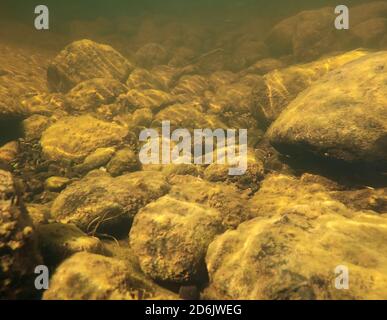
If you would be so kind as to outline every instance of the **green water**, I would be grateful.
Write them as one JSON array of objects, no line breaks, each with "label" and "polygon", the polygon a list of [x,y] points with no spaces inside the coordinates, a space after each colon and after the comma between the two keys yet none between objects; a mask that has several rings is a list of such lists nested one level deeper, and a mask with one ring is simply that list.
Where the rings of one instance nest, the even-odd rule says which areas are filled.
[{"label": "green water", "polygon": [[85,19],[102,16],[111,17],[126,15],[133,16],[149,13],[168,14],[175,16],[183,16],[198,15],[203,18],[214,19],[223,15],[227,15],[233,17],[237,17],[241,15],[272,16],[291,14],[298,11],[321,7],[325,5],[330,6],[342,4],[349,5],[369,2],[366,0],[347,0],[343,1],[331,0],[295,0],[291,1],[283,0],[272,1],[260,0],[194,0],[190,1],[186,0],[115,0],[108,1],[98,0],[84,0],[80,1],[74,0],[63,1],[49,0],[42,2],[31,0],[2,0],[0,4],[1,13],[1,17],[11,17],[23,20],[30,17],[34,7],[38,4],[44,4],[49,7],[55,19],[61,20],[72,19]]}]

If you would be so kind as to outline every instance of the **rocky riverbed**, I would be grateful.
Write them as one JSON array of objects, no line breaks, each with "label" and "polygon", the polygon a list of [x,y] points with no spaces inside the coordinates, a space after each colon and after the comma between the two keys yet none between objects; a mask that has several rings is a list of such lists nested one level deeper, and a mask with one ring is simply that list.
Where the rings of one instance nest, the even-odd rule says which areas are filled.
[{"label": "rocky riverbed", "polygon": [[[119,19],[112,21],[101,18],[87,21],[71,21],[67,27],[72,32],[43,35],[52,44],[37,47],[30,43],[20,44],[5,36],[0,41],[0,299],[387,299],[387,1],[375,1],[351,8],[351,28],[344,34],[333,30],[334,8],[327,7],[304,11],[275,21],[251,19],[237,25],[206,25],[151,15],[133,23]],[[248,129],[247,168],[242,176],[229,176],[227,164],[143,164],[138,155],[145,142],[139,140],[140,131],[149,128],[159,129],[163,121],[169,121],[172,128],[199,129]],[[34,287],[35,268],[46,264],[50,273],[49,288],[43,292]],[[349,288],[340,291],[335,285],[335,268],[345,266],[349,271]],[[30,33],[18,25],[14,33]]]}]

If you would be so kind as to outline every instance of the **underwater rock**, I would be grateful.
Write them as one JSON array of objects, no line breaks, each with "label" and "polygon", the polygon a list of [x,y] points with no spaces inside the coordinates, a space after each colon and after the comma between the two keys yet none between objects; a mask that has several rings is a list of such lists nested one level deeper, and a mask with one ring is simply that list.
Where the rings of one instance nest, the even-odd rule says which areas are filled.
[{"label": "underwater rock", "polygon": [[128,61],[119,53],[110,46],[101,44],[85,39],[86,40],[75,41],[69,45],[62,51],[58,55],[52,62],[48,68],[47,73],[47,77],[49,88],[53,91],[66,93],[80,83],[84,81],[99,78],[115,79],[121,82],[125,82],[133,68],[132,64]]},{"label": "underwater rock", "polygon": [[352,210],[348,209],[344,204],[334,199],[330,194],[331,188],[326,187],[326,182],[321,183],[321,179],[311,179],[304,176],[301,180],[294,177],[282,174],[270,174],[263,180],[259,190],[249,201],[249,206],[255,217],[272,217],[276,215],[282,215],[287,213],[296,212],[311,216],[316,216],[329,213],[337,213],[343,216],[352,217]]},{"label": "underwater rock", "polygon": [[211,89],[215,91],[221,87],[228,85],[238,80],[238,75],[230,71],[216,71],[210,75],[208,81],[209,79]]},{"label": "underwater rock", "polygon": [[127,80],[126,85],[131,89],[143,90],[150,89],[163,90],[167,90],[167,88],[163,83],[154,73],[142,68],[136,68],[129,76]]},{"label": "underwater rock", "polygon": [[150,108],[153,112],[157,112],[166,107],[176,102],[176,98],[170,94],[160,90],[152,89],[138,90],[140,89],[131,89],[127,93],[120,96],[120,103],[126,106],[130,109]]},{"label": "underwater rock", "polygon": [[73,255],[62,263],[56,270],[50,282],[50,288],[43,294],[43,299],[48,300],[136,300],[153,299],[158,300],[177,299],[176,295],[154,284],[146,277],[137,271],[125,261],[91,253],[81,252]]},{"label": "underwater rock", "polygon": [[61,93],[40,93],[20,99],[20,104],[28,111],[29,115],[40,115],[49,117],[58,118],[63,117],[67,112],[68,107],[68,103],[67,99],[65,95]]},{"label": "underwater rock", "polygon": [[155,200],[168,192],[169,186],[164,175],[160,173],[151,171],[148,172],[144,171],[127,174],[114,178],[102,171],[93,171],[79,181],[73,183],[64,190],[54,201],[51,210],[53,218],[62,223],[73,223],[83,231],[87,233],[105,233],[111,235],[119,235],[128,233],[132,219],[139,209],[151,201]]},{"label": "underwater rock", "polygon": [[33,228],[32,222],[22,201],[20,192],[15,188],[15,184],[11,173],[0,170],[0,275],[0,295],[2,299],[29,299],[34,297],[37,293],[33,284],[35,276],[34,271],[36,266],[41,264],[41,258],[37,248],[36,234]]},{"label": "underwater rock", "polygon": [[194,51],[192,49],[185,47],[180,47],[174,50],[172,58],[169,60],[168,65],[174,67],[183,67],[188,65],[192,62],[196,55]]},{"label": "underwater rock", "polygon": [[267,73],[276,69],[283,69],[286,65],[280,60],[272,58],[266,58],[257,61],[252,65],[248,68],[247,68],[245,72],[248,73],[256,74],[260,75],[264,75]]},{"label": "underwater rock", "polygon": [[[326,198],[318,185],[301,186],[293,190],[297,185],[293,179],[278,175],[269,179],[259,192],[260,201],[255,200],[256,206],[263,204],[259,209],[261,217],[242,223],[237,230],[227,231],[212,242],[207,252],[206,261],[210,279],[210,284],[203,296],[208,299],[279,299],[283,300],[316,299],[382,299],[386,297],[387,273],[387,261],[383,253],[387,250],[385,229],[387,222],[386,217],[353,211]],[[348,267],[350,283],[348,290],[337,290],[335,286],[335,271],[338,266]],[[270,195],[270,187],[274,193]]]},{"label": "underwater rock", "polygon": [[[46,91],[45,75],[45,69],[46,65],[45,60],[47,59],[46,54],[39,49],[25,48],[15,41],[7,42],[3,37],[2,33],[0,45],[0,122],[0,126],[3,126],[2,120],[18,119],[22,119],[31,114],[29,108],[18,102],[36,93]],[[8,26],[10,30],[13,26]]]},{"label": "underwater rock", "polygon": [[377,18],[387,17],[387,3],[384,1],[372,1],[366,3],[355,6],[350,10],[350,19],[352,25],[355,26],[365,21]]},{"label": "underwater rock", "polygon": [[254,99],[255,103],[252,112],[259,121],[263,122],[265,121],[270,122],[276,119],[279,115],[296,96],[311,85],[315,81],[319,79],[330,71],[334,70],[350,62],[369,54],[365,51],[361,50],[357,50],[346,53],[321,59],[317,61],[310,63],[291,66],[283,69],[275,70],[263,76],[264,82],[256,87],[254,91]]},{"label": "underwater rock", "polygon": [[126,86],[119,81],[114,79],[107,79],[97,78],[95,79],[87,80],[76,85],[67,95],[69,103],[70,109],[77,112],[93,111],[98,107],[103,104],[109,104],[114,102],[119,95],[125,93],[127,90]]},{"label": "underwater rock", "polygon": [[353,36],[356,42],[361,44],[361,46],[365,47],[378,48],[381,43],[383,38],[387,33],[387,18],[374,18],[363,22],[357,25],[350,29]]},{"label": "underwater rock", "polygon": [[247,168],[245,173],[241,175],[236,175],[234,176],[229,174],[230,164],[226,162],[225,164],[211,163],[204,171],[204,179],[213,182],[224,182],[235,183],[238,187],[242,189],[246,189],[250,188],[254,193],[259,187],[259,182],[263,179],[264,175],[264,166],[263,162],[256,158],[253,149],[248,148],[247,155]]},{"label": "underwater rock", "polygon": [[205,77],[198,75],[186,75],[181,77],[171,92],[173,95],[187,97],[188,100],[193,98],[202,96],[206,90],[209,90],[209,81]]},{"label": "underwater rock", "polygon": [[214,95],[208,100],[208,112],[219,116],[231,128],[253,128],[257,126],[257,123],[251,113],[254,108],[254,95],[253,87],[239,82],[225,85],[218,87]]},{"label": "underwater rock", "polygon": [[166,165],[160,165],[161,169],[161,170],[167,177],[171,177],[177,175],[187,175],[196,176],[194,177],[201,175],[202,171],[201,167],[198,166],[193,164],[168,164]]},{"label": "underwater rock", "polygon": [[134,151],[129,148],[125,148],[116,152],[116,153],[109,162],[106,167],[107,171],[114,177],[121,175],[125,173],[141,170],[141,164],[138,158],[138,156]]},{"label": "underwater rock", "polygon": [[387,214],[387,188],[376,188],[378,189],[370,188],[364,188],[366,189],[354,190],[345,190],[333,192],[329,193],[333,198],[343,203],[348,207],[354,210],[371,210],[383,214]]},{"label": "underwater rock", "polygon": [[85,158],[85,160],[80,164],[73,167],[76,172],[82,173],[86,173],[99,168],[106,165],[110,160],[112,158],[116,151],[114,147],[108,147],[106,148],[99,148]]},{"label": "underwater rock", "polygon": [[222,222],[224,229],[234,229],[241,223],[254,217],[254,215],[247,205],[248,201],[248,192],[243,192],[234,186],[217,183],[213,183],[191,175],[175,175],[169,178],[169,182],[172,186],[170,191],[168,194],[169,196],[179,200],[191,202],[207,207],[218,210],[221,216]]},{"label": "underwater rock", "polygon": [[49,117],[42,115],[36,114],[29,117],[22,122],[24,137],[27,141],[31,141],[38,140],[40,139],[43,132],[51,125],[52,121]]},{"label": "underwater rock", "polygon": [[325,159],[332,159],[341,160],[347,162],[371,164],[374,169],[387,167],[387,108],[387,93],[385,84],[387,77],[387,52],[379,52],[371,54],[347,64],[333,71],[315,83],[295,99],[289,105],[268,130],[267,134],[272,145],[280,151],[289,154],[297,156],[302,153],[304,157],[306,152],[311,153]]},{"label": "underwater rock", "polygon": [[153,67],[151,73],[152,71],[153,76],[157,78],[157,80],[161,85],[162,90],[167,91],[169,92],[180,78],[182,76],[185,74],[186,70],[185,68],[176,68],[166,65],[160,65]]},{"label": "underwater rock", "polygon": [[227,126],[215,115],[206,114],[203,109],[201,105],[197,103],[186,103],[182,104],[175,104],[168,107],[164,109],[157,113],[152,124],[152,127],[157,128],[161,128],[162,121],[170,121],[171,128],[185,128],[189,129],[214,128],[216,129],[221,128],[226,128]]},{"label": "underwater rock", "polygon": [[226,65],[226,69],[236,72],[240,71],[252,65],[256,61],[260,59],[266,58],[268,55],[268,49],[264,42],[259,41],[249,40],[243,40],[236,44],[236,49],[232,54],[227,64]]},{"label": "underwater rock", "polygon": [[51,218],[50,210],[49,206],[41,204],[33,203],[29,203],[25,205],[27,206],[26,207],[30,217],[32,220],[34,226],[37,226],[43,224],[47,224]]},{"label": "underwater rock", "polygon": [[146,128],[150,127],[151,124],[153,120],[153,114],[151,109],[147,108],[142,108],[134,111],[129,126]]},{"label": "underwater rock", "polygon": [[55,266],[67,258],[76,253],[85,251],[91,253],[102,254],[104,251],[103,245],[99,239],[95,237],[88,236],[74,225],[57,223],[52,223],[50,224],[44,224],[37,227],[36,231],[38,238],[39,248],[45,263],[49,266]]},{"label": "underwater rock", "polygon": [[71,180],[65,177],[54,176],[50,176],[52,177],[47,178],[45,182],[45,189],[49,191],[55,192],[59,192],[66,188],[66,187],[70,182],[71,184]]},{"label": "underwater rock", "polygon": [[281,21],[273,27],[268,36],[266,42],[270,49],[272,54],[279,55],[293,54],[297,59],[302,61],[315,59],[324,54],[342,49],[345,49],[346,39],[339,36],[338,32],[334,27],[334,21],[336,17],[333,7],[327,7],[314,10],[303,11]]},{"label": "underwater rock", "polygon": [[169,55],[166,49],[162,45],[155,43],[149,43],[139,48],[135,55],[135,60],[138,66],[149,69],[157,65],[161,65],[166,64],[169,58]]},{"label": "underwater rock", "polygon": [[165,196],[149,204],[140,211],[135,218],[129,235],[130,245],[139,260],[142,271],[154,280],[171,283],[177,283],[204,282],[206,277],[203,261],[208,245],[218,233],[222,232],[221,217],[218,211],[207,207],[203,207],[198,204],[175,199],[169,196]]},{"label": "underwater rock", "polygon": [[0,161],[4,162],[5,163],[10,163],[16,160],[19,152],[19,143],[16,141],[12,141],[10,142],[9,142],[0,147]]},{"label": "underwater rock", "polygon": [[114,123],[102,121],[90,115],[84,115],[77,117],[66,117],[58,121],[43,132],[41,140],[42,149],[44,156],[51,160],[60,161],[81,161],[84,159],[98,148],[115,146],[123,143],[128,134],[127,128]]},{"label": "underwater rock", "polygon": [[10,99],[7,99],[7,98],[0,95],[1,102],[0,103],[0,120],[17,119],[22,119],[28,116],[29,114],[29,110],[22,105],[15,102]]}]

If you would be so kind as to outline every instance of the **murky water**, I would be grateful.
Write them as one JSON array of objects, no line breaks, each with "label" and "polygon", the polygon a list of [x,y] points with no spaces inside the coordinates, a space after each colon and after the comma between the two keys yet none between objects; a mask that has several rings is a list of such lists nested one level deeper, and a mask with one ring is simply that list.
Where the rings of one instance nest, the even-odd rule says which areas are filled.
[{"label": "murky water", "polygon": [[36,1],[0,1],[0,299],[270,299],[387,299],[386,229],[387,225],[387,90],[387,1],[292,1],[226,0],[44,1],[48,11],[35,12]]}]

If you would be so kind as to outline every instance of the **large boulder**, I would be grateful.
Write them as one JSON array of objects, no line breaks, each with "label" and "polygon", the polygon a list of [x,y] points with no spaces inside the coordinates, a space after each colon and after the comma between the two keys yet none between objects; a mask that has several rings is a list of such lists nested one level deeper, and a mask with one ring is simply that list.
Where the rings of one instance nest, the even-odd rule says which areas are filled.
[{"label": "large boulder", "polygon": [[118,145],[124,142],[128,134],[128,130],[124,127],[114,123],[104,121],[97,119],[90,115],[85,115],[77,117],[70,116],[59,120],[42,133],[41,144],[44,156],[51,160],[60,161],[81,161],[97,149],[100,148]]},{"label": "large boulder", "polygon": [[266,41],[272,53],[276,55],[280,55],[293,54],[301,59],[304,58],[311,59],[316,58],[320,55],[336,48],[338,44],[333,34],[335,14],[334,9],[329,7],[319,9],[299,12],[295,15],[285,19],[276,24],[270,32]]},{"label": "large boulder", "polygon": [[384,37],[387,32],[387,13],[385,18],[379,17],[381,18],[373,18],[365,21],[357,25],[351,29],[351,33],[355,38],[357,42],[361,43],[361,46],[366,47],[378,47],[381,43]]},{"label": "large boulder", "polygon": [[221,216],[218,210],[202,206],[196,203],[178,200],[169,196],[165,196],[149,204],[136,216],[129,236],[131,248],[138,258],[142,271],[155,280],[170,283],[177,283],[182,284],[202,282],[206,282],[206,275],[203,261],[208,245],[215,236],[223,230]]},{"label": "large boulder", "polygon": [[48,84],[51,90],[59,92],[67,92],[80,83],[86,80],[90,80],[96,78],[102,78],[115,79],[121,82],[125,82],[133,68],[132,64],[129,62],[119,53],[110,46],[101,44],[86,39],[71,43],[62,51],[57,55],[48,68],[47,73]]},{"label": "large boulder", "polygon": [[346,53],[324,58],[311,63],[295,65],[286,68],[273,70],[264,76],[262,83],[258,83],[254,90],[254,101],[252,113],[261,124],[265,122],[269,123],[276,119],[279,115],[297,95],[330,71],[334,70],[352,61],[364,56],[368,53],[360,49]]},{"label": "large boulder", "polygon": [[48,300],[136,300],[153,299],[157,300],[176,299],[176,295],[156,285],[149,279],[139,272],[125,261],[120,259],[112,258],[90,253],[83,252],[75,254],[63,262],[56,270],[50,281],[50,288],[43,294],[43,299]]},{"label": "large boulder", "polygon": [[22,201],[20,192],[15,187],[12,175],[8,172],[0,170],[0,276],[0,295],[2,299],[20,299],[33,298],[37,293],[34,284],[34,279],[36,275],[34,273],[35,267],[43,263],[38,252],[36,237],[32,222]]},{"label": "large boulder", "polygon": [[[327,189],[317,183],[307,182],[280,175],[274,175],[269,177],[253,200],[260,216],[252,220],[242,223],[237,230],[228,231],[214,240],[210,245],[206,257],[206,261],[210,279],[210,284],[204,296],[211,299],[339,299],[386,299],[387,271],[387,260],[383,254],[387,249],[386,234],[387,218],[371,212],[354,211],[330,197]],[[340,274],[335,273],[338,267],[349,270],[349,289],[341,290],[336,288],[335,281],[340,279]]]},{"label": "large boulder", "polygon": [[79,182],[75,182],[66,188],[54,201],[51,210],[53,217],[58,221],[64,223],[72,223],[85,232],[90,233],[103,233],[117,235],[126,234],[129,230],[131,222],[137,211],[148,203],[160,197],[168,192],[169,187],[164,176],[160,173],[143,171],[132,173],[115,178],[102,171],[92,171]]},{"label": "large boulder", "polygon": [[317,58],[324,54],[345,50],[354,49],[362,46],[373,47],[381,47],[383,37],[385,33],[385,18],[387,18],[387,6],[385,1],[370,2],[350,7],[350,26],[349,30],[336,30],[334,25],[337,15],[334,7],[326,7],[318,9],[302,11],[277,23],[269,33],[266,42],[272,53],[279,56],[291,54],[299,61],[309,61]]},{"label": "large boulder", "polygon": [[328,74],[305,91],[293,101],[289,105],[270,128],[267,134],[272,144],[279,150],[287,154],[311,153],[323,158],[341,160],[348,162],[372,164],[386,168],[387,164],[387,88],[385,84],[387,80],[387,52],[377,52],[356,60]]}]

